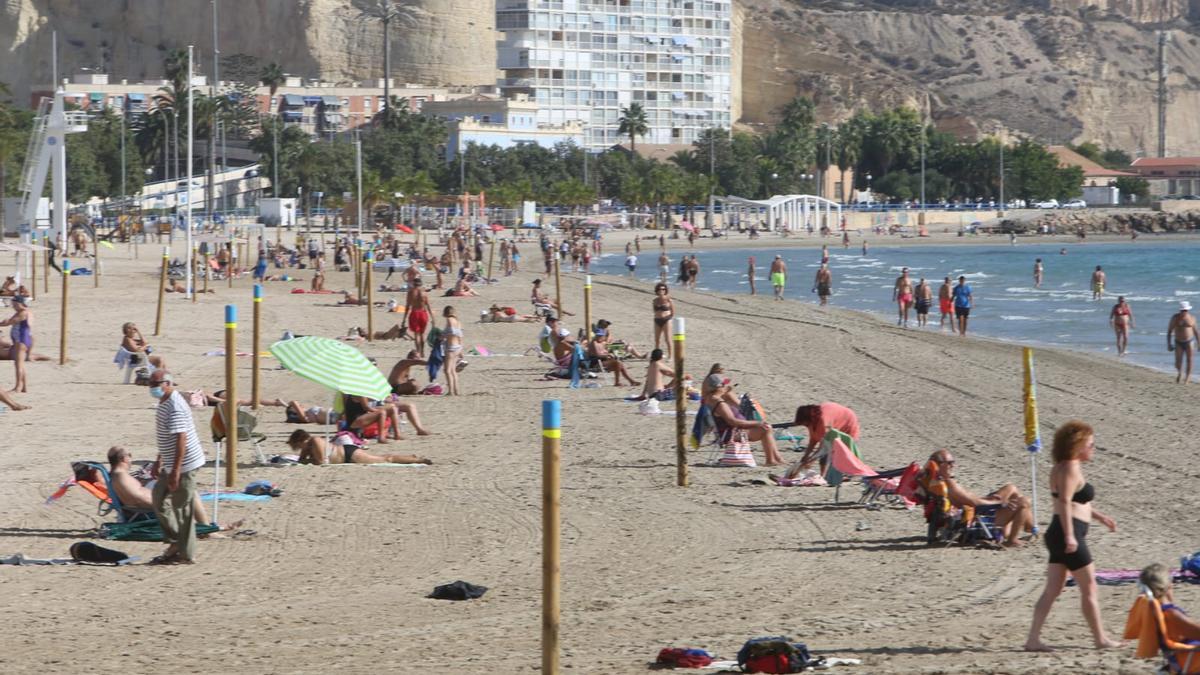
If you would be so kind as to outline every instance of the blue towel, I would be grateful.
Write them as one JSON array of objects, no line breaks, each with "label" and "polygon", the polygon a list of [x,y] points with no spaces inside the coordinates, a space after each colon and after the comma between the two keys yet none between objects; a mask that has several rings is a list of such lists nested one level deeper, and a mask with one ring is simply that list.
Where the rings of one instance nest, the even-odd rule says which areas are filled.
[{"label": "blue towel", "polygon": [[223,492],[215,494],[211,492],[206,492],[201,494],[201,500],[211,501],[218,499],[225,501],[241,501],[254,502],[269,501],[273,498],[267,495],[253,495],[237,492]]}]

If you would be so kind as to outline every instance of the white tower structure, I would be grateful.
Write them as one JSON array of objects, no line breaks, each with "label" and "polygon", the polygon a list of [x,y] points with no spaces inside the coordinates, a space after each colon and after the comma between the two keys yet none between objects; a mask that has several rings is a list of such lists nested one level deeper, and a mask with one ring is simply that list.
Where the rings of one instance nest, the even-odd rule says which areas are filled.
[{"label": "white tower structure", "polygon": [[[67,221],[66,156],[66,134],[87,131],[87,116],[85,111],[65,111],[64,92],[60,86],[55,93],[53,99],[43,98],[40,104],[27,152],[21,186],[22,198],[18,228],[22,243],[29,243],[32,229],[37,226],[36,217],[41,196],[44,190],[47,173],[52,170],[52,190],[53,220],[51,226],[59,243],[60,250],[66,251]],[[29,274],[33,274],[31,255]]]}]

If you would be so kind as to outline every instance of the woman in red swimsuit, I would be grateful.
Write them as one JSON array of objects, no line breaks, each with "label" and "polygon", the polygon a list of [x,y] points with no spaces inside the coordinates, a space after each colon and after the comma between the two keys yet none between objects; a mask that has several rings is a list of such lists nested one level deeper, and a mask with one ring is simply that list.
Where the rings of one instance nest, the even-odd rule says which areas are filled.
[{"label": "woman in red swimsuit", "polygon": [[1129,332],[1134,326],[1134,318],[1130,307],[1123,296],[1119,296],[1117,303],[1113,308],[1110,314],[1110,325],[1115,329],[1118,356],[1123,356],[1127,349]]}]

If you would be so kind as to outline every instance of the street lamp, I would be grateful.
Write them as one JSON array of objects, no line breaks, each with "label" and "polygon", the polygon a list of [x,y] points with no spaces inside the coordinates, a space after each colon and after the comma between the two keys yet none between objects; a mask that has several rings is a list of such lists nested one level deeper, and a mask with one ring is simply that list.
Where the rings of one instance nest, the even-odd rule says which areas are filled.
[{"label": "street lamp", "polygon": [[873,203],[874,199],[873,192],[871,186],[871,182],[873,178],[872,174],[868,172],[865,177],[867,182],[868,190],[867,189],[868,194],[869,204]]}]

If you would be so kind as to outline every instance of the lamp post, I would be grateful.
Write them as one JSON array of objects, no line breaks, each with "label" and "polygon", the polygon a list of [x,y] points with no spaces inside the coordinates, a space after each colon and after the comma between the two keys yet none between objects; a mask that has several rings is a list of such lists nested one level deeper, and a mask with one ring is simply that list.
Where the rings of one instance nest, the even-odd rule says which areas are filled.
[{"label": "lamp post", "polygon": [[999,208],[997,213],[997,217],[1004,217],[1006,204],[1005,201],[1005,189],[1004,140],[1002,130],[1000,134],[999,155],[999,169],[1000,173],[999,188]]}]

